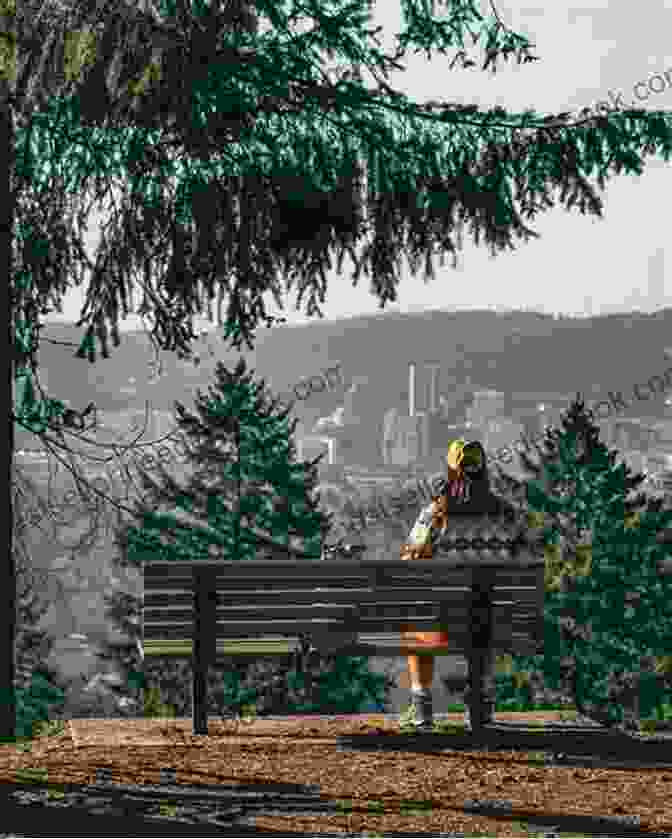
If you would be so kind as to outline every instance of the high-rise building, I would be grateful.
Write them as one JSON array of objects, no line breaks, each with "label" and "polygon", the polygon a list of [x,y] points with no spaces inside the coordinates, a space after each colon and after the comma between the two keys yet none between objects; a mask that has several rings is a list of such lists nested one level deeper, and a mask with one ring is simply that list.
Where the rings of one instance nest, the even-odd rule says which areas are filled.
[{"label": "high-rise building", "polygon": [[665,251],[663,247],[659,247],[648,259],[648,289],[649,299],[647,308],[653,309],[665,304],[665,269],[664,265],[665,257]]},{"label": "high-rise building", "polygon": [[441,367],[441,363],[437,361],[426,361],[419,364],[410,361],[408,371],[408,416],[413,416],[417,413],[436,413],[439,409],[439,379]]}]

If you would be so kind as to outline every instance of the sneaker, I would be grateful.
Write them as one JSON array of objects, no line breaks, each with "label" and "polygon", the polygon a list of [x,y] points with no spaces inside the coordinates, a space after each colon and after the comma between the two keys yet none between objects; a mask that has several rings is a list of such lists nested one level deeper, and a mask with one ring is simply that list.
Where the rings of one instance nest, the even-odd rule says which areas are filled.
[{"label": "sneaker", "polygon": [[431,690],[427,689],[418,691],[412,690],[411,694],[412,698],[412,704],[415,716],[415,729],[420,733],[431,733],[433,729],[433,699]]}]

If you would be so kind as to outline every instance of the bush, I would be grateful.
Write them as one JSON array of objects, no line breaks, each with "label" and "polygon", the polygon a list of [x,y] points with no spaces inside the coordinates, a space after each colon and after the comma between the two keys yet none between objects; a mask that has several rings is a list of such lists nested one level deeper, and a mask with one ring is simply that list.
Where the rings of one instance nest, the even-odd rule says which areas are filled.
[{"label": "bush", "polygon": [[169,705],[165,705],[160,702],[160,690],[157,688],[150,688],[144,692],[144,716],[148,718],[174,718],[176,715],[174,706]]},{"label": "bush", "polygon": [[[368,711],[372,705],[383,711],[393,682],[389,677],[372,672],[366,658],[338,656],[321,657],[314,652],[309,658],[306,654],[302,665],[283,659],[243,662],[232,656],[209,668],[207,679],[208,714],[221,717],[242,716],[244,707],[252,705],[257,716],[304,713],[359,713]],[[190,659],[145,659],[146,686],[158,689],[162,702],[173,707],[177,716],[186,717],[191,715],[192,668]]]},{"label": "bush", "polygon": [[[38,724],[48,722],[55,706],[63,703],[64,695],[57,671],[46,663],[53,648],[53,640],[45,630],[38,630],[37,625],[48,609],[49,596],[45,586],[45,574],[33,565],[29,540],[18,525],[25,524],[21,514],[23,510],[21,496],[14,498],[18,515],[14,523],[14,554],[16,578],[16,617],[14,647],[16,720],[15,737],[31,737]],[[28,484],[37,493],[36,486],[29,480]],[[3,697],[0,690],[0,702]]]},{"label": "bush", "polygon": [[496,704],[514,711],[520,706],[525,707],[533,706],[572,704],[573,700],[569,694],[559,689],[552,689],[545,684],[543,671],[539,670],[523,671],[515,670],[511,673],[501,674],[496,675]]},{"label": "bush", "polygon": [[304,689],[305,699],[292,707],[295,712],[309,712],[335,714],[350,714],[368,712],[373,704],[378,711],[385,711],[390,688],[395,684],[389,677],[370,671],[367,657],[329,656],[320,661],[316,655],[317,671],[315,675],[311,672],[312,685],[306,685],[306,678],[298,674],[289,673],[288,680],[293,688],[295,684],[299,690]]},{"label": "bush", "polygon": [[16,718],[15,737],[32,737],[41,723],[46,723],[50,721],[50,707],[63,701],[64,693],[50,681],[49,672],[37,670],[32,675],[29,688],[16,688]]}]

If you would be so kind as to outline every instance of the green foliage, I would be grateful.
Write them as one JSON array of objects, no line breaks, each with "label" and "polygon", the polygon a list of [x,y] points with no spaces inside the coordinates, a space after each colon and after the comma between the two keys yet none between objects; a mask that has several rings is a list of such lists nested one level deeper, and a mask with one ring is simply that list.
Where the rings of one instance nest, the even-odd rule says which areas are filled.
[{"label": "green foliage", "polygon": [[145,692],[144,703],[144,716],[148,718],[174,718],[176,714],[173,706],[163,704],[160,700],[160,690],[157,688],[150,688]]},{"label": "green foliage", "polygon": [[[147,12],[129,16],[83,11],[79,23],[87,38],[39,45],[50,55],[30,63],[24,93],[14,105],[23,113],[16,132],[16,177],[38,196],[65,192],[81,205],[106,176],[120,184],[125,196],[98,254],[91,282],[105,291],[105,307],[90,306],[82,320],[87,335],[79,356],[94,359],[97,342],[104,346],[128,308],[129,286],[141,271],[148,288],[142,311],[159,310],[154,335],[166,348],[186,352],[190,339],[187,322],[195,310],[212,318],[211,302],[220,289],[227,303],[226,322],[237,349],[268,319],[264,299],[269,291],[281,301],[280,275],[307,291],[309,316],[319,312],[324,272],[335,248],[340,256],[376,231],[376,248],[367,248],[356,261],[355,282],[365,269],[382,304],[396,299],[396,267],[407,254],[414,274],[425,264],[428,278],[436,251],[453,254],[462,241],[453,237],[456,216],[466,219],[478,245],[483,238],[493,253],[513,246],[513,236],[526,240],[538,235],[520,221],[554,205],[547,187],[556,185],[564,207],[601,216],[601,202],[588,180],[641,169],[643,154],[670,155],[668,114],[641,110],[572,119],[566,113],[552,116],[444,102],[415,103],[382,79],[397,68],[408,49],[457,51],[450,65],[475,66],[466,50],[484,48],[482,69],[494,72],[501,59],[534,62],[531,42],[506,28],[496,13],[484,19],[473,1],[448,3],[441,13],[413,0],[402,4],[403,27],[393,56],[381,51],[375,28],[368,28],[369,3],[353,2],[335,13],[316,2],[289,16],[273,3],[235,4],[209,11],[205,27],[194,7],[179,19],[183,37],[177,38],[170,22],[161,36],[159,22]],[[53,249],[34,276],[41,291],[59,292],[84,266],[84,243],[71,224],[67,248]],[[326,56],[340,64],[336,79],[323,71]],[[118,275],[107,281],[106,256],[113,255]],[[236,266],[239,281],[231,287],[225,280],[227,266]],[[153,272],[143,272],[148,254],[161,254]],[[364,82],[364,67],[377,79],[373,89]],[[50,70],[69,59],[61,80]],[[244,208],[238,225],[234,203],[239,199]],[[167,22],[174,18],[173,3],[165,3]],[[256,23],[263,16],[268,24],[262,36]],[[57,266],[56,252],[67,256]],[[242,246],[248,236],[255,247]]]},{"label": "green foliage", "polygon": [[[30,366],[38,344],[37,329],[34,323],[17,316],[22,307],[30,312],[30,304],[26,301],[32,299],[32,294],[25,294],[26,289],[32,290],[32,281],[29,275],[16,277],[13,293],[16,315],[14,323],[15,346],[14,350],[17,361],[14,368],[15,390],[15,397],[13,409],[15,421],[24,429],[37,433],[43,433],[57,417],[62,416],[65,410],[65,405],[62,401],[49,398],[41,398],[36,392],[33,371]],[[36,248],[36,243],[32,241],[30,247]]]},{"label": "green foliage", "polygon": [[527,464],[538,477],[526,484],[526,502],[533,511],[545,513],[549,522],[541,539],[546,546],[556,545],[562,535],[567,558],[547,581],[544,619],[545,631],[543,656],[514,657],[516,669],[538,677],[541,673],[546,684],[569,695],[579,711],[608,726],[634,727],[633,714],[642,717],[653,712],[669,695],[655,675],[656,656],[668,649],[672,638],[671,580],[657,574],[657,562],[665,556],[665,549],[656,543],[656,532],[672,521],[672,512],[661,512],[659,503],[640,493],[634,499],[630,496],[645,476],[632,474],[626,465],[615,466],[616,455],[599,440],[599,430],[579,397],[562,420],[563,429],[548,431],[539,467],[527,459]]},{"label": "green foliage", "polygon": [[[16,704],[16,721],[14,738],[27,737],[32,737],[40,723],[49,721],[52,707],[62,703],[64,699],[64,692],[53,684],[48,674],[36,671],[32,674],[29,688],[17,688],[14,693],[14,700]],[[6,688],[0,688],[0,702],[9,701],[10,693]]]},{"label": "green foliage", "polygon": [[[146,685],[146,693],[156,690],[165,706],[170,706],[178,717],[190,717],[192,713],[192,680],[193,674],[190,658],[168,657],[161,658],[145,658],[144,672]],[[246,666],[232,658],[229,663],[219,663],[209,667],[207,677],[208,715],[226,717],[240,713],[243,705],[247,704],[254,695],[249,691],[249,680],[245,672]]]},{"label": "green foliage", "polygon": [[[373,706],[381,711],[385,709],[393,682],[389,677],[369,671],[367,658],[338,656],[320,657],[314,654],[310,660],[299,663],[282,659],[260,660],[248,664],[231,656],[210,667],[207,675],[208,715],[224,717],[243,717],[245,706],[252,706],[257,716],[307,713],[346,714],[367,712]],[[166,657],[162,659],[146,659],[145,670],[148,685],[158,688],[163,702],[173,707],[177,716],[192,716],[191,698],[192,669],[190,660]]]},{"label": "green foliage", "polygon": [[[330,526],[330,517],[319,509],[319,497],[312,497],[319,478],[316,465],[323,455],[310,462],[295,462],[296,449],[292,439],[297,421],[287,422],[288,410],[279,411],[264,396],[265,383],[254,384],[242,358],[231,374],[220,362],[216,368],[217,382],[206,397],[199,392],[197,400],[198,417],[192,416],[177,402],[177,423],[183,434],[183,442],[194,470],[186,486],[179,485],[161,466],[161,484],[154,482],[145,470],[141,472],[144,489],[150,493],[149,499],[135,505],[140,526],[123,526],[116,540],[131,561],[138,565],[144,559],[187,560],[217,558],[247,560],[257,556],[261,548],[259,534],[268,535],[275,546],[297,548],[296,540],[302,540],[306,554],[319,557],[323,538]],[[162,506],[169,507],[167,512],[158,512]]]},{"label": "green foliage", "polygon": [[382,713],[387,706],[389,690],[393,686],[393,682],[389,677],[370,671],[367,657],[329,656],[318,664],[318,673],[312,672],[307,676],[301,673],[290,673],[287,680],[289,687],[297,691],[307,691],[307,698],[291,706],[298,713],[345,714],[363,713],[373,706]]}]

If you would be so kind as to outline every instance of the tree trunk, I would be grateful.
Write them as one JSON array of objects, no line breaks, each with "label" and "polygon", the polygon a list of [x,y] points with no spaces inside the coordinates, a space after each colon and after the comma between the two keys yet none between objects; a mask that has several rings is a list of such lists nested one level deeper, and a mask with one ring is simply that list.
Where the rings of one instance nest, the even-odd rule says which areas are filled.
[{"label": "tree trunk", "polygon": [[14,158],[13,123],[9,84],[5,78],[0,78],[0,159],[6,162],[2,166],[2,183],[0,195],[0,264],[4,266],[5,280],[1,285],[5,299],[2,310],[6,312],[7,344],[5,353],[6,365],[5,379],[7,386],[7,433],[5,449],[5,465],[6,479],[3,484],[7,496],[4,505],[6,510],[5,527],[7,545],[5,562],[0,564],[0,586],[3,623],[0,639],[0,740],[13,738],[15,731],[16,712],[14,688],[15,684],[15,670],[14,653],[16,622],[16,585],[14,564],[13,539],[14,522],[12,500],[14,441],[14,421],[13,417],[14,395],[14,353],[13,310],[11,304],[12,270],[13,198],[11,176]]}]

